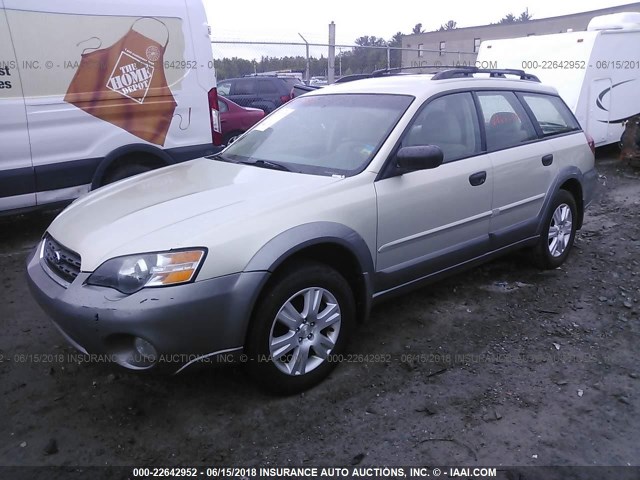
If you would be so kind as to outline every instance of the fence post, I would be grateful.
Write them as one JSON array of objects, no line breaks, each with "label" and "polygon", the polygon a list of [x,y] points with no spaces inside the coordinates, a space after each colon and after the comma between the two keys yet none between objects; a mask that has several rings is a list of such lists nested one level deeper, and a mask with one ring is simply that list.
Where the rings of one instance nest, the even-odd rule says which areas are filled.
[{"label": "fence post", "polygon": [[389,69],[391,68],[390,61],[391,54],[391,50],[390,46],[387,45],[386,54],[387,52],[387,69]]},{"label": "fence post", "polygon": [[306,66],[305,77],[305,81],[307,85],[310,83],[310,61],[309,44],[305,38],[299,33],[298,33],[305,43],[306,47]]},{"label": "fence post", "polygon": [[328,58],[328,84],[333,84],[335,80],[335,23],[332,21],[329,25],[329,35]]}]

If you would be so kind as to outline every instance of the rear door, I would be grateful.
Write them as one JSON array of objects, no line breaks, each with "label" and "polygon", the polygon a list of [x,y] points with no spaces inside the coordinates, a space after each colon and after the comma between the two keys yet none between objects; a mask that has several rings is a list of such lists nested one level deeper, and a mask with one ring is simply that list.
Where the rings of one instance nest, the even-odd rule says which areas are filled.
[{"label": "rear door", "polygon": [[250,107],[257,101],[257,81],[253,78],[250,77],[246,78],[242,78],[231,81],[229,98],[236,103],[242,106]]},{"label": "rear door", "polygon": [[258,91],[262,104],[260,105],[252,105],[252,106],[263,109],[265,113],[269,113],[282,104],[285,93],[284,82],[279,79],[269,78],[258,79]]},{"label": "rear door", "polygon": [[0,176],[0,211],[32,206],[36,204],[34,168],[32,164],[27,121],[24,99],[21,85],[18,61],[14,53],[12,40],[2,0],[0,0]]},{"label": "rear door", "polygon": [[513,92],[505,91],[480,91],[476,93],[485,125],[487,147],[494,171],[493,212],[490,224],[492,249],[498,249],[531,234],[530,230],[536,227],[535,221],[542,207],[545,197],[557,170],[557,163],[553,159],[554,149],[548,142],[540,141],[535,127],[523,105]]}]

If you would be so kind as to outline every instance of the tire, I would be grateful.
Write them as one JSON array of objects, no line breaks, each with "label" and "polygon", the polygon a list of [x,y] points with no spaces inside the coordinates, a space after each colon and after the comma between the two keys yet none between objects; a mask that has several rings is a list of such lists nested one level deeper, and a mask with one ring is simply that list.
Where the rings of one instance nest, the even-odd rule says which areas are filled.
[{"label": "tire", "polygon": [[106,185],[129,177],[135,175],[147,172],[152,170],[154,168],[146,165],[138,164],[132,164],[128,165],[123,165],[118,167],[106,175],[104,181],[101,185]]},{"label": "tire", "polygon": [[[344,351],[349,335],[355,324],[355,305],[352,291],[347,281],[335,270],[323,264],[312,262],[304,262],[277,275],[258,303],[249,331],[246,350],[249,360],[248,366],[250,375],[265,389],[275,394],[288,395],[308,389],[323,380],[337,365],[336,356]],[[324,326],[317,320],[325,320]]]},{"label": "tire", "polygon": [[534,249],[533,254],[534,263],[541,269],[553,269],[563,264],[569,254],[575,238],[577,222],[577,211],[575,199],[567,190],[559,190],[553,199],[548,213],[544,221],[544,226],[538,243]]},{"label": "tire", "polygon": [[229,145],[230,141],[236,141],[234,140],[245,132],[242,131],[234,131],[226,134],[223,138],[223,144],[225,145]]}]

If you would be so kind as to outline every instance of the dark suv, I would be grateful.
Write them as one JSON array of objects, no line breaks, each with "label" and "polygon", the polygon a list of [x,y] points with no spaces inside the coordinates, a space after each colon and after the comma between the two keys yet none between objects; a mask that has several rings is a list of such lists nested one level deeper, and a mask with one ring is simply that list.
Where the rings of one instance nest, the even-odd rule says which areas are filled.
[{"label": "dark suv", "polygon": [[219,82],[217,86],[219,94],[242,106],[262,109],[265,113],[269,113],[291,99],[291,92],[294,85],[300,83],[296,78],[284,78],[272,76],[251,76],[249,77],[235,78],[229,79]]}]

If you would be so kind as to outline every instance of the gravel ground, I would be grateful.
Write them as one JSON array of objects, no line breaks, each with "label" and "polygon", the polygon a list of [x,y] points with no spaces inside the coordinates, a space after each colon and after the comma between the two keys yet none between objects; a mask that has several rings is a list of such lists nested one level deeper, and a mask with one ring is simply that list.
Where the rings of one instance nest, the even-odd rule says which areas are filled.
[{"label": "gravel ground", "polygon": [[24,271],[25,258],[55,214],[47,213],[0,219],[0,465],[21,466],[130,465],[410,465],[613,466],[640,465],[640,369],[638,363],[640,296],[640,171],[618,161],[613,150],[598,153],[598,170],[607,178],[602,197],[589,210],[569,261],[559,269],[541,272],[530,266],[526,253],[518,253],[380,305],[356,332],[345,360],[323,384],[301,395],[283,398],[269,396],[254,388],[239,365],[214,365],[174,377],[134,374],[109,365],[81,363],[28,293]]}]

